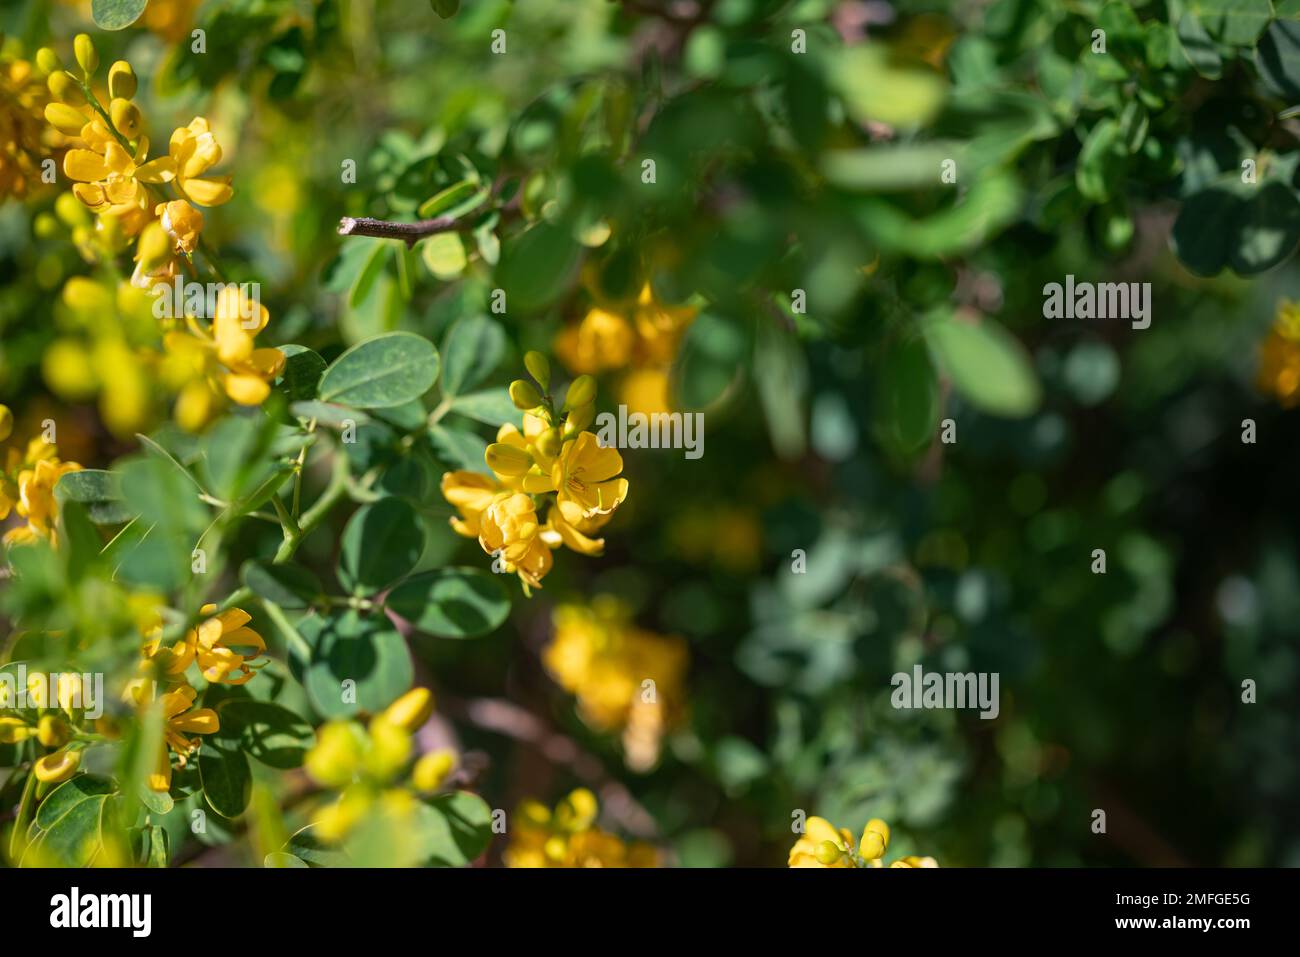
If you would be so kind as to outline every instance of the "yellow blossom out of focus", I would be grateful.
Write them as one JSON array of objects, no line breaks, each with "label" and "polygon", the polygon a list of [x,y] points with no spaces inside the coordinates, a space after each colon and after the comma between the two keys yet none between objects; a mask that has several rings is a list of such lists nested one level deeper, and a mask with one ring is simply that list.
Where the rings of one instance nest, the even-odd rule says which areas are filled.
[{"label": "yellow blossom out of focus", "polygon": [[1290,409],[1300,405],[1300,303],[1284,299],[1278,305],[1274,323],[1261,346],[1260,361],[1256,378],[1257,389],[1272,397],[1284,408]]},{"label": "yellow blossom out of focus", "polygon": [[65,137],[46,124],[43,111],[49,97],[44,79],[32,63],[23,59],[0,55],[0,202],[10,195],[22,199],[42,185],[42,162],[53,156]]},{"label": "yellow blossom out of focus", "polygon": [[696,317],[696,307],[665,304],[657,298],[650,283],[646,281],[632,303],[597,302],[576,325],[565,326],[553,344],[557,355],[573,373],[593,374],[631,368],[667,367],[675,358],[682,336]]},{"label": "yellow blossom out of focus", "polygon": [[525,868],[616,867],[659,867],[660,853],[651,845],[638,841],[628,842],[596,826],[598,803],[591,791],[580,788],[572,792],[551,811],[538,801],[525,801],[511,819],[511,842],[502,857],[508,867]]},{"label": "yellow blossom out of focus", "polygon": [[545,667],[560,686],[576,696],[580,714],[587,723],[601,731],[622,731],[625,758],[632,769],[645,771],[657,764],[663,733],[681,718],[684,708],[684,680],[689,660],[685,642],[678,638],[662,636],[633,626],[627,606],[612,596],[596,596],[589,605],[559,605],[552,614],[554,633],[542,656]]},{"label": "yellow blossom out of focus", "polygon": [[[788,866],[792,868],[881,868],[885,866],[883,859],[890,840],[890,829],[883,820],[876,818],[867,822],[859,842],[855,843],[852,832],[844,828],[836,828],[824,818],[814,816],[807,819],[802,833],[789,852]],[[893,861],[888,867],[905,868],[936,868],[938,864],[933,857],[907,856]]]},{"label": "yellow blossom out of focus", "polygon": [[[4,451],[3,472],[0,476],[0,522],[6,519],[13,513],[26,520],[26,524],[17,526],[5,533],[3,540],[6,545],[26,544],[41,538],[55,544],[58,507],[54,494],[55,485],[62,476],[81,469],[79,463],[59,461],[57,447],[42,436],[36,436],[21,451],[14,442]],[[6,407],[1,407],[7,415],[0,415],[12,425],[12,415]]]}]

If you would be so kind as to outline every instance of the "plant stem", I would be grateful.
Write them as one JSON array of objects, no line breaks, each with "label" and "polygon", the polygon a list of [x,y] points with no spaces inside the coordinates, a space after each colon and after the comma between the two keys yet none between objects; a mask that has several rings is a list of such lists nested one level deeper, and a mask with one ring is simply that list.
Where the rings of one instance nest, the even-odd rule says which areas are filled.
[{"label": "plant stem", "polygon": [[456,230],[459,219],[453,216],[444,216],[410,223],[394,222],[365,217],[356,218],[344,216],[340,221],[337,234],[345,236],[361,236],[404,240],[408,247],[413,247],[417,241],[428,236]]}]

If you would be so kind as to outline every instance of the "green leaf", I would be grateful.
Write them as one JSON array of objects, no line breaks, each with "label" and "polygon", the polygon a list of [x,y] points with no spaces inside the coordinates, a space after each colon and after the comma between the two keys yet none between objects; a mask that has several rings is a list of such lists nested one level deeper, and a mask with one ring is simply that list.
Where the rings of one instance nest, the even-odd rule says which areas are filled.
[{"label": "green leaf", "polygon": [[471,863],[485,851],[492,839],[491,808],[477,795],[460,791],[436,797],[421,805],[413,827],[413,839],[418,843],[419,857],[431,866],[462,867]]},{"label": "green leaf", "polygon": [[355,594],[372,594],[412,571],[424,549],[424,535],[411,506],[401,499],[388,497],[358,509],[351,517],[343,531],[339,572],[340,581]]},{"label": "green leaf", "polygon": [[319,425],[341,430],[349,425],[359,428],[372,420],[368,414],[348,406],[317,401],[294,402],[289,410],[297,417],[308,420],[315,419]]},{"label": "green leaf", "polygon": [[430,0],[430,4],[435,13],[443,19],[448,19],[455,15],[458,11],[460,6],[460,0]]},{"label": "green leaf", "polygon": [[416,211],[421,218],[433,218],[441,216],[458,217],[478,207],[487,199],[490,192],[475,179],[466,179],[447,187],[423,202]]},{"label": "green leaf", "polygon": [[91,11],[93,21],[102,29],[113,31],[124,29],[136,21],[143,13],[147,5],[147,0],[92,0]]},{"label": "green leaf", "polygon": [[431,444],[438,459],[450,468],[488,473],[484,457],[487,446],[486,441],[474,433],[437,424],[430,427],[429,434]]},{"label": "green leaf", "polygon": [[935,188],[940,184],[945,160],[954,160],[960,173],[966,169],[963,160],[964,147],[959,142],[929,142],[832,151],[826,153],[822,161],[822,167],[829,181],[842,188],[877,192]]},{"label": "green leaf", "polygon": [[267,868],[306,868],[310,866],[303,859],[291,853],[285,852],[271,852],[264,857],[263,866]]},{"label": "green leaf", "polygon": [[88,800],[113,793],[115,787],[110,779],[91,774],[80,774],[57,786],[43,799],[33,820],[37,827],[44,830],[52,828],[58,820],[79,804]]},{"label": "green leaf", "polygon": [[923,68],[894,64],[881,43],[850,45],[837,51],[830,65],[830,81],[840,94],[849,113],[860,122],[876,121],[893,126],[918,126],[927,124],[937,115],[945,96],[945,83],[939,74]]},{"label": "green leaf", "polygon": [[1300,242],[1300,203],[1294,190],[1282,183],[1275,180],[1260,186],[1250,198],[1240,205],[1237,211],[1235,240],[1229,244],[1229,263],[1239,275],[1253,275],[1276,266],[1290,257]]},{"label": "green leaf", "polygon": [[327,718],[351,717],[361,711],[377,713],[410,688],[413,680],[413,666],[405,641],[384,617],[364,618],[354,609],[337,616],[310,615],[298,622],[298,630],[311,646],[310,662],[295,661],[308,697],[317,712]]},{"label": "green leaf", "polygon": [[307,752],[315,744],[315,735],[310,723],[287,709],[271,702],[236,698],[224,702],[217,708],[224,740],[228,740],[234,735],[238,736],[239,746],[244,752],[266,765],[280,769],[291,769],[302,766]]},{"label": "green leaf", "polygon": [[508,422],[517,423],[521,412],[513,405],[506,388],[494,388],[457,397],[451,406],[451,410],[474,420],[495,427]]},{"label": "green leaf", "polygon": [[1258,42],[1255,54],[1255,64],[1265,84],[1279,96],[1293,104],[1300,100],[1300,22],[1279,19],[1273,22]]},{"label": "green leaf", "polygon": [[24,854],[24,862],[30,861],[40,866],[81,867],[88,865],[102,848],[102,826],[108,800],[106,795],[97,795],[76,803],[46,829],[42,830]]},{"label": "green leaf", "polygon": [[468,256],[462,239],[458,233],[446,232],[432,235],[421,243],[421,256],[429,271],[437,278],[445,281],[458,278],[468,264]]},{"label": "green leaf", "polygon": [[911,452],[928,444],[932,439],[939,416],[939,397],[938,386],[928,351],[922,339],[897,341],[887,353],[880,377],[880,398],[883,420],[889,434],[905,452]]},{"label": "green leaf", "polygon": [[536,312],[551,304],[568,288],[576,273],[581,256],[581,247],[567,230],[546,222],[541,222],[524,232],[511,237],[504,245],[500,262],[496,269],[497,284],[506,291],[509,311]]},{"label": "green leaf", "polygon": [[1177,36],[1188,61],[1198,74],[1208,79],[1217,80],[1222,76],[1222,62],[1217,46],[1197,17],[1192,13],[1186,11],[1179,20],[1177,26]]},{"label": "green leaf", "polygon": [[1009,417],[1023,417],[1035,411],[1041,398],[1039,385],[1025,349],[1002,327],[989,319],[977,323],[961,321],[945,316],[923,323],[924,336],[939,364],[951,379],[954,385],[973,405],[991,414]]},{"label": "green leaf", "polygon": [[120,478],[116,473],[100,470],[84,469],[79,471],[67,473],[60,478],[55,488],[56,499],[61,503],[65,501],[76,501],[84,506],[91,521],[103,525],[118,524],[132,520],[135,514],[127,505],[122,496]]},{"label": "green leaf", "polygon": [[509,593],[497,575],[479,568],[465,567],[452,567],[419,574],[398,585],[387,597],[386,607],[409,622],[419,631],[441,638],[472,638],[492,632],[507,619],[511,606]]},{"label": "green leaf", "polygon": [[203,742],[199,752],[198,764],[204,797],[211,808],[222,817],[235,818],[244,812],[251,798],[252,782],[251,770],[243,753],[235,747],[223,747],[216,741],[210,739]]},{"label": "green leaf", "polygon": [[281,853],[286,854],[304,862],[307,867],[348,867],[350,862],[347,855],[333,845],[316,837],[314,826],[310,825],[294,833],[289,839]]},{"label": "green leaf", "polygon": [[285,365],[277,386],[291,403],[316,398],[319,381],[327,366],[323,358],[312,350],[300,345],[291,344],[277,347],[286,357]]},{"label": "green leaf", "polygon": [[1192,195],[1183,203],[1171,231],[1170,240],[1177,258],[1194,274],[1207,277],[1218,274],[1227,263],[1236,242],[1235,225],[1241,200],[1235,193],[1221,187],[1212,187]]},{"label": "green leaf", "polygon": [[1121,143],[1121,132],[1119,124],[1111,118],[1105,118],[1095,125],[1084,142],[1076,168],[1076,184],[1079,191],[1084,197],[1095,202],[1104,202],[1109,198],[1113,186],[1118,186],[1119,166],[1116,148]]},{"label": "green leaf", "polygon": [[293,563],[275,563],[254,559],[245,562],[240,571],[241,583],[262,598],[271,601],[285,609],[302,609],[317,601],[323,593],[321,582],[311,571],[304,567]]},{"label": "green leaf", "polygon": [[419,398],[432,387],[439,370],[439,356],[433,344],[418,335],[405,332],[393,332],[373,338],[354,346],[342,354],[322,375],[319,386],[319,398],[323,401],[355,406],[361,408],[380,408],[399,405]]},{"label": "green leaf", "polygon": [[498,323],[481,314],[472,314],[457,320],[448,331],[443,341],[442,354],[443,362],[442,393],[447,396],[459,395],[466,389],[475,386],[495,370],[503,358],[507,342],[505,332]]}]

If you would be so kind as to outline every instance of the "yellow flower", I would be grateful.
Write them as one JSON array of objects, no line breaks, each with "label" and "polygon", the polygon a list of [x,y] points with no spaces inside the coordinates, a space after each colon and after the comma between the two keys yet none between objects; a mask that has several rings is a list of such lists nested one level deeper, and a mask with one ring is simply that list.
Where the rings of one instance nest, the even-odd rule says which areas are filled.
[{"label": "yellow flower", "polygon": [[679,638],[663,636],[632,626],[628,607],[612,596],[596,596],[589,605],[559,605],[552,614],[554,633],[542,656],[544,666],[558,684],[576,697],[582,719],[598,730],[622,730],[625,759],[634,770],[647,770],[658,761],[661,739],[666,729],[679,720],[684,710],[684,678],[688,663],[687,645]]},{"label": "yellow flower", "polygon": [[155,209],[155,215],[159,216],[161,225],[174,244],[175,249],[188,255],[195,251],[204,222],[202,214],[185,200],[176,200],[160,204]]},{"label": "yellow flower", "polygon": [[0,58],[0,201],[10,196],[22,198],[42,186],[41,163],[64,141],[60,132],[45,123],[43,109],[48,100],[47,86],[28,60]]},{"label": "yellow flower", "polygon": [[549,549],[542,538],[533,500],[529,495],[523,493],[503,494],[493,500],[481,516],[479,542],[484,550],[498,558],[507,572],[516,572],[526,585],[539,589],[541,580],[552,567],[552,558]]},{"label": "yellow flower", "polygon": [[558,491],[557,502],[564,518],[571,523],[596,515],[604,515],[613,512],[627,496],[629,485],[626,479],[616,477],[623,469],[622,457],[616,449],[601,447],[593,433],[583,431],[577,438],[566,442],[552,469],[552,482]]},{"label": "yellow flower", "polygon": [[412,773],[412,783],[416,789],[423,793],[430,794],[440,790],[457,766],[457,755],[449,749],[439,749],[425,754],[417,761]]},{"label": "yellow flower", "polygon": [[[647,281],[643,285],[634,302],[607,301],[594,294],[598,301],[576,326],[568,326],[560,332],[555,341],[555,352],[571,371],[579,373],[595,373],[632,367],[667,366],[675,358],[682,335],[697,316],[696,307],[665,304],[655,296],[651,283]],[[589,280],[587,285],[592,288],[596,283]]]},{"label": "yellow flower", "polygon": [[[206,735],[220,731],[218,715],[211,708],[193,708],[197,693],[189,684],[181,684],[162,695],[163,739],[154,771],[149,774],[148,783],[152,790],[163,792],[170,790],[172,771],[170,753],[175,752],[178,757],[178,765],[182,768],[186,767],[190,755],[201,746],[199,738],[187,738],[185,734]],[[152,703],[154,695],[154,682],[143,678],[137,678],[128,684],[125,697],[142,709]]]},{"label": "yellow flower", "polygon": [[[11,530],[4,535],[5,544],[22,544],[40,538],[56,543],[55,525],[58,517],[58,509],[53,490],[59,479],[67,473],[81,470],[81,466],[74,462],[59,462],[55,456],[57,451],[52,444],[42,443],[48,451],[39,453],[41,457],[17,475],[18,498],[13,505],[18,514],[27,519],[27,524]],[[0,490],[0,519],[8,514],[11,504],[6,492]]]},{"label": "yellow flower", "polygon": [[576,326],[570,326],[561,331],[555,342],[555,350],[558,357],[572,372],[592,374],[625,367],[631,359],[636,339],[634,328],[626,318],[608,309],[597,306],[592,308]]},{"label": "yellow flower", "polygon": [[658,867],[660,854],[653,846],[640,842],[627,843],[618,837],[595,826],[599,806],[591,791],[580,787],[562,800],[553,811],[536,801],[526,801],[517,811],[510,830],[511,842],[503,856],[506,866],[516,868],[625,867]]},{"label": "yellow flower", "polygon": [[[246,626],[252,617],[242,609],[234,608],[218,613],[216,604],[208,604],[201,607],[200,614],[209,616],[170,648],[161,648],[161,624],[157,626],[145,647],[146,658],[159,666],[167,676],[181,676],[193,661],[197,661],[204,678],[211,683],[241,685],[250,680],[257,672],[248,665],[265,650],[265,642],[259,634]],[[235,648],[252,649],[252,653],[236,653]]]},{"label": "yellow flower", "polygon": [[150,162],[142,172],[150,178],[145,181],[172,182],[187,200],[201,206],[217,206],[229,201],[233,194],[229,177],[204,178],[203,174],[222,160],[222,151],[205,117],[195,117],[188,126],[175,129],[169,141],[168,155]]},{"label": "yellow flower", "polygon": [[[849,829],[837,829],[825,819],[813,816],[807,819],[804,832],[797,840],[789,852],[788,867],[854,868],[880,868],[884,866],[883,857],[890,839],[890,830],[883,820],[876,818],[869,821],[864,829],[860,845],[856,847]],[[938,867],[937,861],[930,857],[906,856],[893,862],[890,867]]]},{"label": "yellow flower", "polygon": [[1279,303],[1273,326],[1261,346],[1260,364],[1257,372],[1256,383],[1260,391],[1275,398],[1282,407],[1289,409],[1300,405],[1300,304],[1284,299]]},{"label": "yellow flower", "polygon": [[218,294],[211,328],[205,328],[197,317],[186,316],[187,331],[173,330],[163,337],[167,355],[163,371],[164,379],[180,391],[175,414],[179,424],[191,432],[202,428],[221,405],[221,394],[240,405],[259,405],[270,395],[270,384],[283,370],[286,356],[276,348],[255,348],[254,337],[268,324],[268,310],[235,286],[226,286]]},{"label": "yellow flower", "polygon": [[459,516],[452,516],[449,521],[453,529],[462,536],[476,538],[480,535],[481,516],[502,489],[500,484],[482,473],[460,470],[443,473],[440,485],[444,498],[458,510]]},{"label": "yellow flower", "polygon": [[49,784],[60,783],[69,779],[77,772],[81,759],[81,750],[74,750],[64,749],[47,755],[37,760],[32,771],[39,782]]},{"label": "yellow flower", "polygon": [[384,719],[408,732],[414,732],[424,725],[433,713],[435,703],[431,690],[418,686],[407,692],[391,704],[381,713]]}]

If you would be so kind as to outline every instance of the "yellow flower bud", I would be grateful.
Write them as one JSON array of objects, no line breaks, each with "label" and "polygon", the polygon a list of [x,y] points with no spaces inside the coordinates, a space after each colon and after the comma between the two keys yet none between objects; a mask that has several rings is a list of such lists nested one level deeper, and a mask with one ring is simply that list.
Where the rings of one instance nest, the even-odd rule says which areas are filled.
[{"label": "yellow flower bud", "polygon": [[150,272],[167,262],[170,258],[172,250],[172,241],[161,221],[154,220],[145,227],[140,236],[135,257],[145,272]]},{"label": "yellow flower bud", "polygon": [[64,749],[41,758],[34,764],[34,773],[38,781],[46,783],[60,783],[67,780],[73,776],[79,766],[81,758],[81,751],[71,751]]},{"label": "yellow flower bud", "polygon": [[109,109],[110,116],[115,127],[127,138],[133,140],[139,135],[143,122],[141,112],[137,106],[128,100],[121,98],[116,98],[111,101]]},{"label": "yellow flower bud", "polygon": [[533,409],[542,404],[542,398],[537,389],[530,383],[522,379],[511,381],[509,388],[509,395],[516,408],[526,411]]},{"label": "yellow flower bud", "polygon": [[596,380],[591,375],[582,375],[573,381],[569,387],[564,404],[564,408],[573,410],[593,402],[596,396],[597,386]]},{"label": "yellow flower bud", "polygon": [[73,76],[65,71],[57,71],[50,74],[47,80],[47,85],[51,94],[56,100],[74,107],[79,107],[85,105],[87,101],[81,87]]},{"label": "yellow flower bud", "polygon": [[365,757],[366,768],[371,775],[381,780],[388,780],[400,771],[409,759],[412,749],[412,743],[410,735],[405,729],[387,720],[381,714],[372,721],[369,728],[371,746]]},{"label": "yellow flower bud", "polygon": [[550,370],[549,363],[544,355],[536,351],[528,351],[524,357],[524,364],[528,371],[544,390],[549,387]]},{"label": "yellow flower bud", "polygon": [[838,845],[828,840],[820,843],[817,848],[815,855],[818,862],[825,866],[829,866],[839,861],[843,855],[843,851]]},{"label": "yellow flower bud", "polygon": [[318,836],[325,841],[334,842],[341,840],[360,820],[369,808],[372,801],[370,793],[359,788],[351,788],[336,802],[320,809],[313,815],[312,822]]},{"label": "yellow flower bud", "polygon": [[7,405],[0,404],[0,442],[7,440],[12,433],[14,422],[12,411]]},{"label": "yellow flower bud", "polygon": [[410,690],[395,701],[382,713],[381,717],[391,723],[409,732],[414,732],[426,722],[433,712],[435,704],[433,695],[428,688],[418,687]]},{"label": "yellow flower bud", "polygon": [[550,428],[538,435],[535,441],[537,449],[548,458],[553,458],[560,453],[562,443],[560,431],[555,428]]},{"label": "yellow flower bud", "polygon": [[351,781],[360,764],[363,755],[364,735],[359,727],[347,721],[330,721],[319,729],[316,744],[307,755],[304,765],[309,775],[322,786],[337,788]]},{"label": "yellow flower bud", "polygon": [[47,121],[62,133],[68,136],[79,136],[82,129],[87,122],[85,116],[78,110],[64,103],[56,102],[47,103],[44,109],[44,115]]},{"label": "yellow flower bud", "polygon": [[108,86],[110,97],[115,99],[120,98],[129,100],[133,98],[137,89],[137,79],[130,64],[122,59],[113,63],[109,70],[108,77]]},{"label": "yellow flower bud", "polygon": [[53,715],[45,715],[40,718],[37,730],[37,738],[43,746],[51,748],[60,748],[71,739],[71,729],[65,720]]},{"label": "yellow flower bud", "polygon": [[70,192],[60,193],[55,202],[55,212],[59,219],[71,228],[88,225],[90,221],[90,215],[84,206]]},{"label": "yellow flower bud", "polygon": [[80,675],[71,673],[61,673],[58,679],[56,692],[58,700],[57,705],[65,711],[71,717],[76,709],[84,703],[84,683]]},{"label": "yellow flower bud", "polygon": [[485,462],[492,471],[502,475],[517,476],[525,474],[533,465],[532,457],[527,451],[504,443],[491,443],[485,451]]},{"label": "yellow flower bud", "polygon": [[41,47],[36,54],[36,63],[41,72],[47,75],[52,74],[62,69],[62,63],[55,51],[48,47]]},{"label": "yellow flower bud", "polygon": [[87,79],[95,73],[99,64],[99,58],[91,37],[84,33],[76,35],[74,42],[74,54]]},{"label": "yellow flower bud", "polygon": [[34,729],[24,723],[21,719],[13,717],[1,717],[0,722],[0,744],[17,744],[32,736]]},{"label": "yellow flower bud", "polygon": [[566,418],[564,429],[566,435],[575,436],[589,426],[595,417],[595,409],[594,404],[590,403],[571,409]]},{"label": "yellow flower bud", "polygon": [[882,835],[875,831],[868,829],[863,833],[860,845],[860,852],[862,857],[867,860],[876,860],[884,854],[886,843]]},{"label": "yellow flower bud", "polygon": [[412,782],[416,789],[423,793],[433,793],[440,789],[457,764],[456,754],[448,748],[424,754],[417,762],[412,772]]},{"label": "yellow flower bud", "polygon": [[890,830],[886,822],[878,818],[874,818],[868,821],[864,831],[864,841],[868,832],[874,832],[880,835],[883,842],[883,846],[887,848],[890,838]]},{"label": "yellow flower bud", "polygon": [[598,803],[594,794],[587,788],[577,788],[556,806],[555,823],[558,828],[565,830],[585,830],[594,822],[598,812]]}]

